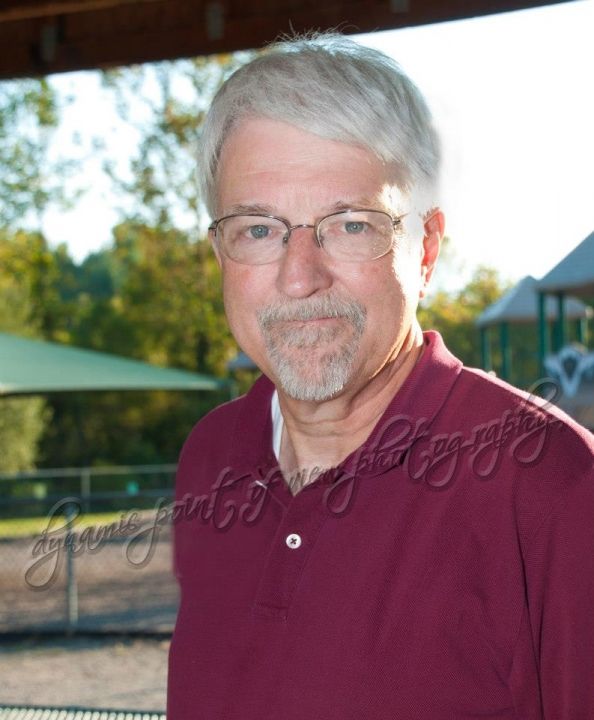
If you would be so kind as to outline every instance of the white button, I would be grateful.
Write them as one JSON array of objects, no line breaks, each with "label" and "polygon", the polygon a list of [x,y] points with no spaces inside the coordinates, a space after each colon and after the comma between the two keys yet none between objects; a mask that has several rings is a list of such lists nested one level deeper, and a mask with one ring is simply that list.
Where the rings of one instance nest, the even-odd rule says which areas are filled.
[{"label": "white button", "polygon": [[296,534],[297,533],[292,533],[286,537],[286,545],[291,549],[295,549],[299,548],[302,542],[300,535]]}]

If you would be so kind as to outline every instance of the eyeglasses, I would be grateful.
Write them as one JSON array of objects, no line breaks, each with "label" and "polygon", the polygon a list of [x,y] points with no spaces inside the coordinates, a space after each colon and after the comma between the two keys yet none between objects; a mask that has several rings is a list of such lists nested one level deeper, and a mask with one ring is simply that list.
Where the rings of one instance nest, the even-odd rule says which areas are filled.
[{"label": "eyeglasses", "polygon": [[394,218],[389,213],[378,210],[355,209],[336,212],[323,217],[314,224],[300,224],[291,226],[286,219],[268,215],[246,214],[229,215],[213,221],[208,230],[213,232],[221,252],[236,262],[249,265],[261,265],[278,261],[282,256],[293,230],[300,228],[312,228],[318,246],[334,259],[346,262],[362,262],[380,258],[392,249],[395,229],[401,222],[402,216]]}]

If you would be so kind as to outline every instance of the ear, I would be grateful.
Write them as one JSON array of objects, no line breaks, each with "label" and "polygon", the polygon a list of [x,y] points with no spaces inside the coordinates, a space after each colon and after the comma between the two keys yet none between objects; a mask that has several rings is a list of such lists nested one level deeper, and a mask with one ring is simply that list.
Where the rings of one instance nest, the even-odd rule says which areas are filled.
[{"label": "ear", "polygon": [[424,233],[421,266],[422,280],[422,284],[420,292],[420,298],[424,297],[436,265],[445,228],[445,217],[441,210],[433,209],[424,220]]}]

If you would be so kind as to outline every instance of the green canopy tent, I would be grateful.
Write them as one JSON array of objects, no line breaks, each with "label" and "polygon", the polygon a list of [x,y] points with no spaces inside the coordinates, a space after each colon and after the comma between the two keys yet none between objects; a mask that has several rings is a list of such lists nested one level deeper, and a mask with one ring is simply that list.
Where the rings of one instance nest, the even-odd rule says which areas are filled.
[{"label": "green canopy tent", "polygon": [[158,367],[147,363],[100,352],[82,349],[60,344],[20,337],[0,332],[0,396],[43,394],[61,392],[145,390],[214,391],[228,387],[228,382],[212,377],[183,370]]},{"label": "green canopy tent", "polygon": [[[71,394],[102,391],[203,391],[231,391],[230,381],[183,370],[158,367],[147,363],[110,354],[44,341],[16,336],[0,332],[0,399],[38,395]],[[86,449],[84,413],[82,398],[69,407],[77,418],[78,443]]]}]

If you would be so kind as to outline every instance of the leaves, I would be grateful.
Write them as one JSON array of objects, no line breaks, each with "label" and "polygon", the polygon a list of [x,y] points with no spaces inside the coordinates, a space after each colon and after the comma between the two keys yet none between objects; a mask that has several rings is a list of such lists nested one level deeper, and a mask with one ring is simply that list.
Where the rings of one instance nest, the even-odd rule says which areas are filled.
[{"label": "leaves", "polygon": [[51,203],[63,204],[68,202],[70,194],[65,191],[63,180],[76,170],[77,164],[73,159],[50,160],[50,148],[52,135],[58,124],[60,107],[56,94],[47,79],[29,79],[0,83],[0,227],[13,229],[38,225],[43,212]]},{"label": "leaves", "polygon": [[495,269],[479,265],[471,279],[461,290],[451,293],[441,290],[429,298],[419,309],[419,321],[424,329],[436,329],[441,333],[449,349],[469,366],[477,367],[481,365],[479,334],[474,322],[483,310],[494,302],[508,289],[509,285],[503,281]]},{"label": "leaves", "polygon": [[2,398],[0,402],[0,472],[7,473],[16,472],[33,468],[37,459],[38,447],[47,424],[52,414],[43,398]]},{"label": "leaves", "polygon": [[200,235],[200,206],[198,198],[198,171],[196,164],[196,147],[207,108],[224,79],[240,65],[251,57],[254,53],[239,53],[211,58],[199,58],[124,68],[103,73],[104,86],[112,92],[120,117],[137,131],[139,139],[137,151],[132,155],[127,173],[118,168],[108,157],[105,167],[122,199],[122,220],[133,220],[147,225],[166,229],[183,228],[196,240]]},{"label": "leaves", "polygon": [[[0,472],[14,472],[35,467],[40,441],[52,414],[43,398],[0,398]],[[34,283],[27,280],[28,265],[15,251],[22,241],[10,245],[5,237],[0,242],[0,323],[0,331],[32,337],[39,335],[40,324],[33,289]]]}]

